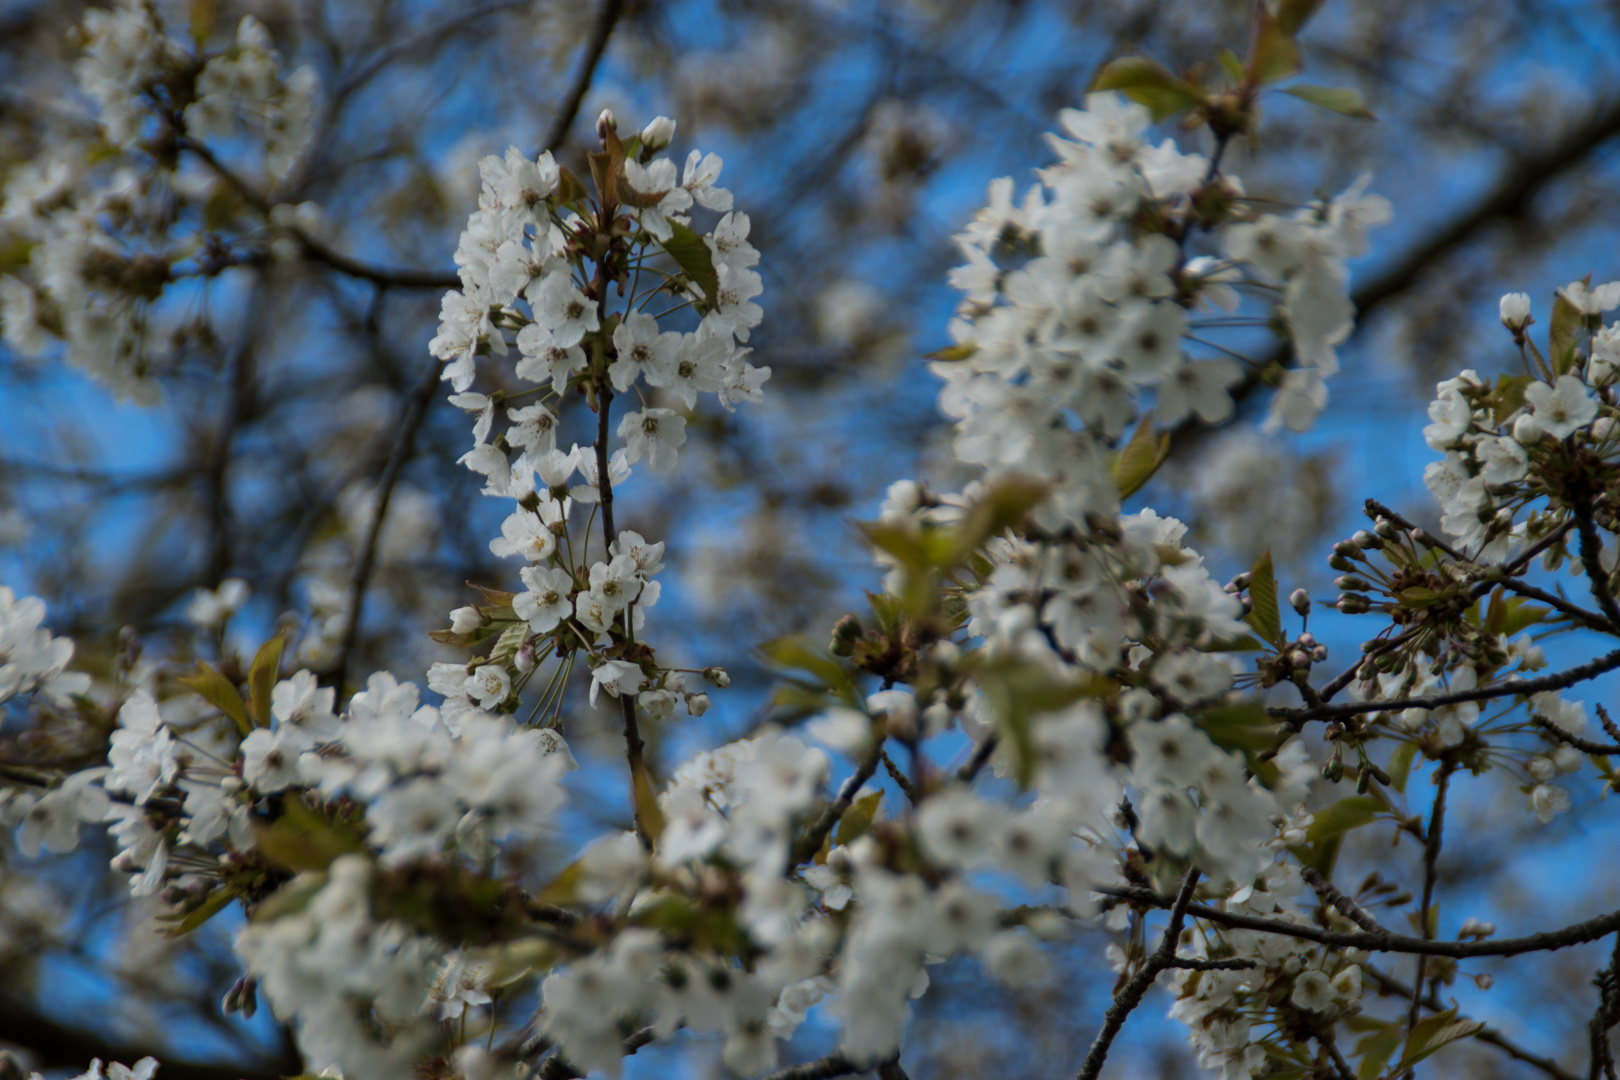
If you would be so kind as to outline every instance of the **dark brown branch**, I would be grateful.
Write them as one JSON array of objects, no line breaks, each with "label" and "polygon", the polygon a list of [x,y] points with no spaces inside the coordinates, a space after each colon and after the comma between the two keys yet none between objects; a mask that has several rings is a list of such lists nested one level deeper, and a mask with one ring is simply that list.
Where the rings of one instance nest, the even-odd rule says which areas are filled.
[{"label": "dark brown branch", "polygon": [[858,791],[874,773],[880,758],[882,744],[878,744],[864,757],[856,771],[843,785],[835,801],[827,806],[817,820],[808,827],[795,844],[792,854],[792,865],[796,865],[814,856],[820,849],[827,836],[851,806]]},{"label": "dark brown branch", "polygon": [[1610,575],[1601,566],[1602,542],[1597,532],[1589,505],[1576,505],[1573,509],[1580,535],[1579,556],[1588,581],[1589,589],[1612,626],[1620,628],[1620,608],[1608,583]]},{"label": "dark brown branch", "polygon": [[78,1072],[86,1068],[92,1058],[132,1065],[144,1056],[156,1057],[163,1063],[159,1073],[168,1080],[274,1080],[302,1072],[302,1062],[295,1056],[243,1065],[217,1065],[170,1059],[168,1048],[132,1043],[115,1043],[94,1031],[65,1026],[19,1003],[8,1001],[0,1004],[0,1041],[30,1049],[37,1057],[39,1066],[46,1069],[68,1069]]},{"label": "dark brown branch", "polygon": [[545,148],[555,151],[563,145],[594,78],[597,67],[606,50],[613,32],[625,9],[625,0],[603,0],[602,7],[593,23],[582,54],[580,65],[566,98],[554,117],[544,144]]},{"label": "dark brown branch", "polygon": [[[381,287],[436,289],[460,288],[460,278],[453,272],[383,267],[344,255],[296,228],[288,228],[287,232],[296,239],[304,256],[346,275],[370,281]],[[191,151],[247,203],[261,214],[268,215],[275,204],[224,165],[204,143],[184,137],[180,142],[183,149]]]},{"label": "dark brown branch", "polygon": [[1170,919],[1157,949],[1117,995],[1105,1015],[1104,1022],[1078,1073],[1078,1080],[1096,1080],[1101,1071],[1112,1043],[1131,1013],[1140,1003],[1149,987],[1161,972],[1171,967],[1176,959],[1175,953],[1181,932],[1200,874],[1194,867],[1186,874],[1178,894],[1171,907]]},{"label": "dark brown branch", "polygon": [[1620,745],[1607,745],[1586,740],[1566,731],[1544,716],[1532,711],[1529,718],[1531,722],[1557,739],[1585,753],[1597,755],[1604,755],[1620,753]]},{"label": "dark brown branch", "polygon": [[340,684],[346,681],[347,669],[357,642],[366,593],[374,569],[377,545],[392,495],[404,466],[411,456],[415,440],[439,385],[443,363],[435,360],[429,363],[422,378],[405,404],[387,462],[377,484],[375,506],[365,539],[357,555],[351,576],[344,631],[338,655],[330,671]]},{"label": "dark brown branch", "polygon": [[341,81],[334,94],[335,99],[340,101],[352,95],[393,62],[419,49],[439,45],[455,35],[488,17],[529,6],[529,0],[500,0],[496,2],[467,10],[386,47],[380,50],[369,60]]},{"label": "dark brown branch", "polygon": [[[578,1080],[586,1075],[558,1054],[555,1053],[545,1059],[536,1072],[541,1080]],[[654,1042],[657,1038],[654,1027],[650,1025],[635,1032],[624,1040],[623,1049],[626,1056],[633,1055],[641,1048]]]},{"label": "dark brown branch", "polygon": [[[1552,951],[1596,940],[1620,929],[1620,910],[1551,931],[1496,941],[1453,941],[1433,940],[1390,933],[1348,932],[1332,931],[1307,923],[1295,923],[1225,911],[1200,904],[1190,904],[1186,910],[1189,915],[1217,925],[1275,934],[1342,948],[1353,947],[1367,951],[1463,958],[1519,955],[1532,952]],[[1101,895],[1156,908],[1171,908],[1176,901],[1145,888],[1098,886],[1091,890]]]},{"label": "dark brown branch", "polygon": [[[1437,864],[1443,836],[1444,817],[1450,776],[1457,766],[1449,758],[1442,763],[1436,778],[1437,788],[1424,838],[1424,875],[1418,918],[1420,936],[1426,939],[1432,938],[1429,916],[1437,877]],[[1414,1029],[1420,1014],[1422,993],[1427,967],[1427,955],[1419,954],[1416,960],[1414,987],[1408,1018],[1408,1038]]]},{"label": "dark brown branch", "polygon": [[915,787],[910,780],[895,763],[885,750],[880,748],[880,759],[886,770],[891,777],[901,789],[911,803],[916,804],[918,800],[918,794]]},{"label": "dark brown branch", "polygon": [[1302,867],[1302,877],[1316,891],[1323,901],[1331,905],[1349,920],[1370,933],[1384,934],[1386,930],[1352,900],[1333,885],[1312,867]]},{"label": "dark brown branch", "polygon": [[821,1080],[868,1071],[871,1066],[859,1065],[851,1062],[840,1053],[836,1052],[825,1057],[812,1062],[786,1068],[770,1074],[762,1080]]},{"label": "dark brown branch", "polygon": [[1273,708],[1268,710],[1271,715],[1287,721],[1297,730],[1309,721],[1369,713],[1399,711],[1410,708],[1434,709],[1463,702],[1490,700],[1515,695],[1526,696],[1549,690],[1561,690],[1620,667],[1620,650],[1615,650],[1587,663],[1551,675],[1529,679],[1515,679],[1470,690],[1397,699],[1347,702],[1299,708]]},{"label": "dark brown branch", "polygon": [[976,746],[970,760],[958,771],[958,778],[965,782],[971,782],[982,769],[994,753],[998,745],[998,736],[992,733]]},{"label": "dark brown branch", "polygon": [[[1557,1080],[1580,1080],[1577,1076],[1563,1068],[1551,1059],[1531,1052],[1489,1027],[1485,1027],[1474,1033],[1473,1038],[1501,1050],[1510,1057],[1532,1066]],[[1399,980],[1369,965],[1362,965],[1363,972],[1384,992],[1405,999],[1413,996],[1413,989]],[[1433,1012],[1441,1012],[1450,1007],[1441,1001],[1432,986],[1423,1001],[1423,1007]]]}]

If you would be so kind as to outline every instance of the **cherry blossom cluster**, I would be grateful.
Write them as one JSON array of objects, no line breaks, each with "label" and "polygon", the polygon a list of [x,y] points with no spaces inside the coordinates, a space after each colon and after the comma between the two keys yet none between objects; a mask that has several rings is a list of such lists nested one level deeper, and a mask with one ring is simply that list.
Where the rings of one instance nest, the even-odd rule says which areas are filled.
[{"label": "cherry blossom cluster", "polygon": [[[142,0],[122,0],[115,7],[89,9],[80,31],[84,52],[75,69],[80,87],[95,106],[100,138],[75,135],[60,140],[50,152],[11,171],[0,199],[0,232],[29,250],[26,268],[0,275],[0,319],[7,344],[24,355],[37,355],[64,341],[68,360],[122,396],[153,403],[152,367],[174,350],[169,339],[185,337],[181,315],[162,302],[178,281],[217,276],[234,266],[266,259],[272,247],[265,220],[226,224],[208,206],[224,184],[241,184],[203,140],[246,142],[262,159],[263,171],[272,182],[292,169],[312,135],[319,90],[313,67],[285,74],[262,23],[246,15],[231,46],[209,54],[168,33],[155,6]],[[109,156],[101,150],[109,143],[121,152]]]}]

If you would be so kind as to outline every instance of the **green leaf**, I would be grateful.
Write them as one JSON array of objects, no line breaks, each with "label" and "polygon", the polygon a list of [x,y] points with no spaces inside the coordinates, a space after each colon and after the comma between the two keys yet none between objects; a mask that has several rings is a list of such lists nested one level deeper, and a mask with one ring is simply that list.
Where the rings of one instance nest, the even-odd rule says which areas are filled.
[{"label": "green leaf", "polygon": [[565,166],[559,166],[559,180],[556,198],[560,205],[571,205],[586,197],[588,193],[583,184],[573,172]]},{"label": "green leaf", "polygon": [[178,677],[176,681],[192,690],[217,707],[234,721],[241,734],[246,735],[253,730],[253,725],[237,687],[224,676],[202,661],[198,661],[198,669],[196,673]]},{"label": "green leaf", "polygon": [[958,362],[968,359],[980,349],[976,342],[967,342],[946,347],[925,355],[924,359],[946,362]]},{"label": "green leaf", "polygon": [[1442,599],[1444,594],[1434,589],[1423,586],[1411,586],[1400,591],[1397,596],[1404,606],[1414,608],[1420,608],[1431,606]]},{"label": "green leaf", "polygon": [[1397,792],[1404,794],[1418,746],[1417,742],[1409,741],[1399,745],[1391,756],[1388,772],[1391,780],[1390,786]]},{"label": "green leaf", "polygon": [[362,836],[364,826],[336,825],[298,798],[290,795],[283,801],[283,815],[273,823],[257,829],[256,844],[261,853],[272,862],[292,871],[324,870],[341,855],[364,851],[365,847]]},{"label": "green leaf", "polygon": [[1198,716],[1194,723],[1219,747],[1229,750],[1269,750],[1277,745],[1277,724],[1260,705],[1245,702],[1216,707]]},{"label": "green leaf", "polygon": [[1217,58],[1222,68],[1233,81],[1241,83],[1245,77],[1245,72],[1241,61],[1230,48],[1222,48],[1219,52]]},{"label": "green leaf", "polygon": [[1399,1063],[1394,1071],[1398,1075],[1452,1042],[1474,1035],[1485,1027],[1483,1022],[1457,1019],[1457,1011],[1454,1007],[1420,1020],[1412,1029]]},{"label": "green leaf", "polygon": [[164,929],[165,936],[178,937],[195,930],[230,904],[238,896],[234,888],[222,887],[214,890],[199,907],[183,916],[159,916],[166,921],[174,921],[174,925]]},{"label": "green leaf", "polygon": [[1331,111],[1356,119],[1375,120],[1375,116],[1367,106],[1359,90],[1347,87],[1326,87],[1309,84],[1298,84],[1282,90],[1286,93]]},{"label": "green leaf", "polygon": [[1144,56],[1132,56],[1115,59],[1104,65],[1099,71],[1091,87],[1093,91],[1119,90],[1132,100],[1149,107],[1156,122],[1201,104],[1202,96],[1197,87],[1177,77],[1157,62]]},{"label": "green leaf", "polygon": [[702,293],[705,302],[712,305],[718,293],[718,279],[711,252],[703,238],[688,226],[677,222],[671,222],[672,236],[662,243],[665,251],[672,256]]},{"label": "green leaf", "polygon": [[1317,843],[1338,837],[1345,833],[1374,821],[1379,813],[1388,809],[1386,802],[1381,798],[1369,794],[1350,796],[1315,813],[1306,834],[1308,842]]},{"label": "green leaf", "polygon": [[776,667],[805,672],[814,677],[814,681],[847,698],[853,694],[854,690],[850,674],[836,659],[802,635],[792,635],[764,643],[758,650]]},{"label": "green leaf", "polygon": [[641,764],[632,777],[636,819],[645,833],[648,841],[656,845],[665,828],[665,821],[649,776],[645,764]]},{"label": "green leaf", "polygon": [[1501,634],[1510,637],[1539,622],[1552,611],[1548,607],[1530,604],[1519,596],[1506,601],[1508,610],[1502,622]]},{"label": "green leaf", "polygon": [[1324,0],[1279,0],[1274,9],[1278,26],[1281,31],[1291,37],[1297,36],[1304,25],[1319,9]]},{"label": "green leaf", "polygon": [[285,638],[278,633],[261,646],[250,668],[248,679],[250,698],[250,716],[259,727],[270,727],[272,690],[277,680],[281,655],[285,644]]},{"label": "green leaf", "polygon": [[1037,759],[1032,736],[1032,723],[1038,714],[1060,709],[1084,697],[1100,697],[1116,688],[1110,680],[1095,676],[1082,683],[1060,678],[1041,664],[1008,657],[998,657],[963,666],[971,671],[982,692],[1003,745],[1011,749],[1018,783],[1026,789],[1032,779]]},{"label": "green leaf", "polygon": [[1249,591],[1253,606],[1246,620],[1262,638],[1279,650],[1284,646],[1285,640],[1281,626],[1277,584],[1274,572],[1272,557],[1268,547],[1252,565]]},{"label": "green leaf", "polygon": [[1141,489],[1168,457],[1170,449],[1170,436],[1168,432],[1155,434],[1151,409],[1141,422],[1125,447],[1114,455],[1110,463],[1110,470],[1122,501]]},{"label": "green leaf", "polygon": [[1579,332],[1584,324],[1585,318],[1581,311],[1560,294],[1555,295],[1554,309],[1548,337],[1549,348],[1548,359],[1555,375],[1561,375],[1571,370]]},{"label": "green leaf", "polygon": [[1249,67],[1251,79],[1258,86],[1296,75],[1302,68],[1299,51],[1291,33],[1285,30],[1280,22],[1262,5],[1257,5],[1255,44]]},{"label": "green leaf", "polygon": [[880,789],[855,799],[849,808],[839,821],[835,836],[835,842],[840,845],[847,845],[866,833],[872,827],[884,792]]},{"label": "green leaf", "polygon": [[1374,1080],[1381,1075],[1385,1065],[1400,1045],[1404,1034],[1400,1025],[1393,1024],[1358,1040],[1354,1054],[1361,1059],[1356,1070],[1356,1080]]},{"label": "green leaf", "polygon": [[1534,377],[1527,373],[1519,375],[1499,375],[1493,395],[1493,419],[1499,424],[1525,404],[1525,390]]}]

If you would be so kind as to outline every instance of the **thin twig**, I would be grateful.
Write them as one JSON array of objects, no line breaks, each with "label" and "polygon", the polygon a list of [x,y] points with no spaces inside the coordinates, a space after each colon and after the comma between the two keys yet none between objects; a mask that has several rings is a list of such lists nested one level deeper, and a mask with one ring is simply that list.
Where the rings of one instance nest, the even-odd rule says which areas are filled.
[{"label": "thin twig", "polygon": [[825,1057],[812,1062],[786,1068],[770,1074],[762,1080],[822,1080],[867,1071],[871,1066],[852,1063],[838,1051]]},{"label": "thin twig", "polygon": [[910,802],[915,805],[918,801],[918,794],[915,787],[904,773],[894,762],[887,752],[880,747],[880,759],[886,770],[905,794]]},{"label": "thin twig", "polygon": [[971,782],[982,769],[994,753],[998,745],[998,737],[992,733],[976,746],[973,754],[968,762],[962,766],[958,773],[958,778],[964,782]]},{"label": "thin twig", "polygon": [[405,404],[389,457],[375,489],[375,505],[365,538],[354,563],[346,607],[346,622],[338,655],[330,670],[340,684],[346,682],[348,666],[357,643],[365,596],[374,569],[377,545],[392,495],[404,466],[410,458],[416,437],[426,416],[428,407],[439,386],[443,363],[434,359],[427,365],[422,378]]},{"label": "thin twig", "polygon": [[1326,903],[1331,905],[1348,919],[1368,932],[1381,934],[1387,931],[1352,900],[1333,885],[1312,867],[1306,866],[1301,869],[1302,876]]},{"label": "thin twig", "polygon": [[[1450,777],[1457,765],[1449,758],[1442,763],[1436,777],[1437,788],[1424,838],[1424,878],[1418,920],[1420,936],[1427,939],[1433,937],[1429,916],[1437,875],[1437,865],[1442,842],[1445,809]],[[1416,960],[1414,987],[1408,1018],[1408,1038],[1414,1029],[1420,1014],[1421,1000],[1427,965],[1427,955],[1419,954]]]},{"label": "thin twig", "polygon": [[[1620,929],[1620,909],[1554,930],[1522,937],[1489,941],[1456,941],[1434,940],[1391,933],[1349,932],[1327,930],[1309,923],[1295,923],[1225,911],[1202,904],[1188,905],[1187,914],[1218,925],[1275,934],[1342,948],[1351,947],[1373,952],[1443,956],[1461,959],[1490,956],[1512,956],[1533,952],[1552,951],[1600,939]],[[1174,899],[1140,887],[1094,886],[1093,893],[1160,909],[1173,907]]]},{"label": "thin twig", "polygon": [[596,69],[607,47],[613,31],[625,8],[625,0],[603,0],[603,4],[592,26],[583,51],[580,66],[563,104],[553,119],[544,144],[546,149],[556,150],[563,144],[594,78]]},{"label": "thin twig", "polygon": [[1105,1062],[1110,1046],[1133,1010],[1138,1006],[1158,974],[1172,966],[1178,941],[1200,874],[1197,868],[1188,870],[1172,907],[1169,921],[1158,948],[1117,995],[1105,1015],[1103,1026],[1096,1037],[1078,1073],[1078,1080],[1096,1080]]},{"label": "thin twig", "polygon": [[1271,708],[1269,714],[1286,721],[1297,730],[1307,722],[1368,713],[1401,711],[1410,708],[1434,709],[1457,703],[1488,700],[1515,695],[1526,696],[1549,690],[1561,690],[1620,667],[1620,650],[1615,650],[1587,663],[1551,675],[1529,679],[1515,679],[1469,690],[1396,699],[1345,702],[1298,708]]},{"label": "thin twig", "polygon": [[877,744],[863,759],[854,774],[844,783],[835,801],[827,806],[815,822],[806,829],[793,848],[790,869],[815,855],[820,849],[827,836],[851,806],[858,791],[874,773],[881,753],[881,744]]},{"label": "thin twig", "polygon": [[1609,576],[1601,564],[1602,542],[1597,532],[1589,505],[1581,504],[1573,508],[1580,535],[1579,554],[1588,582],[1589,588],[1613,628],[1620,628],[1620,608],[1608,584]]}]

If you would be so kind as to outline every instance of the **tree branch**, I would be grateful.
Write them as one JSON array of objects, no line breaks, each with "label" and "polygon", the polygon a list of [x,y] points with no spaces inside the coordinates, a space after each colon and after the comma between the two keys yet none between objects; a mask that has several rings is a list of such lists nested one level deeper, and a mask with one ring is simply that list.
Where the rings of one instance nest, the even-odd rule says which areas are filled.
[{"label": "tree branch", "polygon": [[443,363],[435,360],[429,363],[422,378],[405,404],[390,454],[376,487],[376,504],[365,538],[356,558],[351,576],[344,631],[338,656],[330,669],[340,684],[346,681],[347,669],[357,642],[365,595],[374,569],[377,544],[392,495],[404,466],[411,455],[416,436],[426,416],[428,407],[439,386]]},{"label": "tree branch", "polygon": [[1159,973],[1169,968],[1176,961],[1175,952],[1180,935],[1200,874],[1196,867],[1188,871],[1171,908],[1170,918],[1157,950],[1116,996],[1106,1013],[1103,1025],[1078,1073],[1078,1080],[1096,1080],[1104,1064],[1112,1042]]},{"label": "tree branch", "polygon": [[554,117],[545,141],[545,148],[554,151],[560,148],[566,139],[592,82],[598,65],[606,50],[615,27],[624,11],[626,0],[603,0],[603,4],[592,26],[583,51],[580,66],[562,106]]},{"label": "tree branch", "polygon": [[881,756],[881,743],[878,743],[861,762],[854,774],[846,780],[834,802],[828,805],[817,820],[801,835],[792,851],[792,866],[814,856],[820,849],[827,836],[852,804],[857,792],[874,773]]},{"label": "tree branch", "polygon": [[[1552,951],[1596,940],[1620,929],[1620,909],[1552,931],[1496,941],[1444,941],[1387,933],[1331,931],[1308,923],[1295,923],[1225,911],[1200,904],[1189,904],[1186,914],[1221,926],[1270,933],[1342,948],[1351,947],[1367,951],[1465,958],[1491,956],[1513,956],[1531,952]],[[1155,908],[1173,908],[1175,900],[1140,887],[1094,886],[1093,893]]]},{"label": "tree branch", "polygon": [[295,1057],[260,1061],[247,1065],[218,1065],[171,1059],[168,1049],[139,1044],[114,1043],[95,1032],[65,1026],[17,1002],[0,1002],[0,1040],[29,1049],[37,1055],[39,1066],[46,1069],[66,1068],[81,1072],[94,1057],[131,1065],[144,1056],[154,1056],[162,1062],[161,1075],[169,1080],[274,1080],[302,1072],[303,1063]]}]

